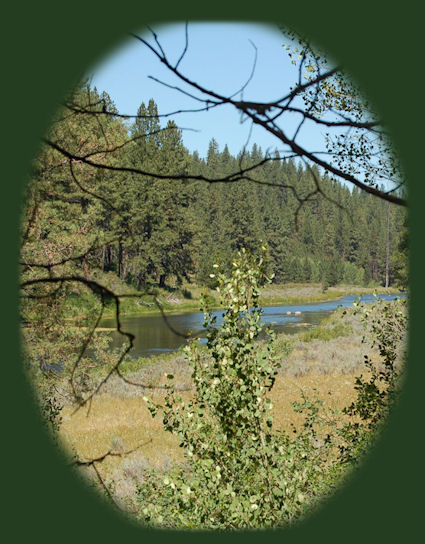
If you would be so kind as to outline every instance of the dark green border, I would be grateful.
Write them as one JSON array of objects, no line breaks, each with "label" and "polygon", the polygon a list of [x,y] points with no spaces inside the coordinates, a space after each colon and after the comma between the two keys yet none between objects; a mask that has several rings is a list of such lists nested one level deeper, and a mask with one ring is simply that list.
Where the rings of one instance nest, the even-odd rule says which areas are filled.
[{"label": "dark green border", "polygon": [[[64,3],[48,1],[10,6],[2,14],[2,91],[1,112],[3,141],[1,218],[2,248],[2,325],[3,339],[2,352],[3,384],[2,481],[3,500],[8,509],[3,516],[14,540],[125,542],[145,537],[175,537],[163,532],[144,532],[125,521],[104,505],[72,477],[40,429],[28,387],[23,380],[18,349],[17,320],[17,228],[20,193],[31,158],[36,152],[39,140],[62,94],[103,53],[120,42],[129,30],[138,31],[144,22],[195,19],[280,21],[297,26],[323,45],[348,67],[387,120],[403,160],[410,187],[412,264],[409,371],[402,401],[392,418],[391,425],[359,475],[321,513],[295,529],[270,533],[262,537],[282,541],[369,542],[376,539],[389,542],[411,537],[420,524],[423,480],[422,417],[423,357],[421,352],[422,324],[419,311],[423,297],[420,290],[424,191],[421,170],[423,158],[423,88],[419,86],[423,28],[418,5],[409,0],[396,7],[391,3],[358,0],[352,3],[330,0],[293,2],[267,1],[253,3],[221,1],[189,5],[185,1],[137,2],[126,0],[115,2],[76,0]],[[240,540],[243,536],[232,534],[219,537]],[[193,533],[183,538],[193,541],[199,537]],[[215,540],[219,535],[209,534],[201,538]]]}]

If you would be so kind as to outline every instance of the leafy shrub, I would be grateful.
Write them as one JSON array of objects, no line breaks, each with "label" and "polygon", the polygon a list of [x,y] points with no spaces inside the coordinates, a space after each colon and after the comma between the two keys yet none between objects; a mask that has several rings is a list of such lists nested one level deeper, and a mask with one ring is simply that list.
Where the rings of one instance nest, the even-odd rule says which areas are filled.
[{"label": "leafy shrub", "polygon": [[[61,414],[63,407],[61,403],[57,399],[54,395],[44,397],[42,398],[41,407],[41,411],[45,422],[48,429],[54,433],[57,433],[59,430],[62,422],[62,418]],[[57,435],[53,434],[54,438]]]},{"label": "leafy shrub", "polygon": [[378,363],[374,363],[369,356],[365,355],[364,363],[368,373],[367,377],[361,376],[356,378],[356,386],[357,396],[354,402],[342,411],[346,414],[357,419],[348,423],[341,429],[339,434],[342,439],[340,446],[340,460],[346,463],[357,464],[376,437],[399,393],[405,355],[407,322],[406,300],[385,301],[380,298],[373,305],[365,306],[357,306],[356,311],[360,313],[366,332],[363,341],[369,341],[373,347],[377,345],[381,359]]},{"label": "leafy shrub", "polygon": [[[258,303],[261,285],[269,280],[264,253],[257,261],[246,251],[241,251],[233,263],[233,275],[227,279],[220,270],[214,275],[221,303],[224,308],[222,327],[218,328],[205,296],[203,300],[208,342],[205,349],[194,339],[184,350],[193,375],[194,395],[188,402],[176,393],[172,375],[168,374],[168,391],[162,406],[144,398],[153,417],[161,414],[164,429],[176,435],[185,454],[185,462],[165,471],[146,469],[138,486],[136,501],[139,519],[148,525],[192,529],[239,529],[277,527],[299,519],[320,500],[329,495],[365,453],[385,419],[399,391],[399,380],[405,348],[406,316],[404,301],[388,302],[379,300],[373,305],[356,307],[354,313],[360,313],[366,332],[364,340],[379,348],[380,361],[372,362],[368,355],[365,359],[368,376],[356,378],[357,398],[340,413],[330,410],[324,412],[322,399],[302,397],[302,401],[293,404],[295,410],[305,415],[302,429],[290,435],[273,429],[272,404],[267,395],[272,388],[280,365],[275,353],[277,343],[272,331],[264,328]],[[345,333],[338,323],[328,322],[332,335]],[[293,348],[289,341],[285,346],[288,352]],[[258,341],[259,333],[268,340]]]},{"label": "leafy shrub", "polygon": [[[225,308],[222,325],[218,330],[215,326],[216,320],[205,302],[205,326],[208,332],[207,356],[195,340],[185,348],[187,359],[193,370],[194,396],[187,402],[178,396],[171,384],[163,405],[158,405],[145,398],[153,418],[161,411],[164,428],[179,437],[187,462],[167,474],[153,471],[146,472],[144,484],[139,486],[140,519],[148,524],[179,528],[235,529],[276,526],[293,520],[303,512],[308,501],[315,497],[327,457],[326,444],[321,448],[316,448],[312,439],[317,415],[313,404],[303,407],[310,415],[304,430],[294,439],[283,433],[273,432],[272,404],[266,394],[272,389],[279,366],[274,353],[272,341],[260,344],[254,342],[262,331],[267,333],[269,340],[275,338],[271,330],[264,331],[258,301],[261,285],[268,280],[264,253],[257,261],[243,249],[233,263],[233,275],[228,279],[219,271],[216,276],[221,303]],[[169,375],[170,384],[174,376]]]},{"label": "leafy shrub", "polygon": [[347,325],[342,323],[338,323],[331,327],[326,325],[322,326],[317,326],[306,332],[301,334],[299,340],[306,342],[310,342],[314,340],[319,340],[328,341],[337,338],[341,336],[346,336],[350,334],[351,328]]}]

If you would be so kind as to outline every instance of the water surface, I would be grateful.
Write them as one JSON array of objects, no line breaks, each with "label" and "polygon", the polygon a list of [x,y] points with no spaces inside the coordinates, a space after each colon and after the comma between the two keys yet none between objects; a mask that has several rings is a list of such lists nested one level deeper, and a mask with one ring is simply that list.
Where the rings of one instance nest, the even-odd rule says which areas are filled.
[{"label": "water surface", "polygon": [[[284,332],[288,334],[293,334],[305,329],[318,325],[322,320],[339,307],[351,307],[356,298],[365,303],[373,302],[375,298],[373,294],[359,295],[352,294],[333,301],[304,304],[271,306],[264,307],[262,320],[265,324],[270,325],[277,332]],[[160,315],[150,316],[126,317],[121,317],[122,329],[135,335],[134,346],[130,353],[132,357],[147,356],[176,350],[186,342],[185,338],[173,332]],[[203,314],[199,312],[178,314],[166,316],[171,327],[183,335],[191,334],[196,337],[205,338],[206,333],[203,327]],[[111,334],[113,338],[112,347],[121,347],[124,338],[114,330]],[[405,297],[405,295],[386,294],[377,296],[386,300]],[[106,319],[101,322],[102,327],[115,327],[115,319]],[[217,325],[221,324],[223,311],[217,311],[212,314],[217,316]]]}]

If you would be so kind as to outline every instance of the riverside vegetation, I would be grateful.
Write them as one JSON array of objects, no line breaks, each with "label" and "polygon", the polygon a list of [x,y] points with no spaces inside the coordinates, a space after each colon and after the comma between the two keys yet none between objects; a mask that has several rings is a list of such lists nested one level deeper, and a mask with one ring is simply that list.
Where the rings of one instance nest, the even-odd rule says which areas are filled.
[{"label": "riverside vegetation", "polygon": [[[113,500],[145,523],[173,528],[199,528],[230,529],[272,527],[295,521],[328,495],[360,461],[377,434],[398,391],[403,360],[406,317],[404,301],[382,302],[334,313],[322,325],[291,338],[263,330],[258,303],[261,285],[269,280],[263,257],[256,261],[246,250],[235,259],[231,278],[216,270],[219,297],[225,310],[223,325],[217,330],[208,307],[208,299],[204,300],[205,324],[208,329],[208,346],[202,347],[195,340],[179,353],[148,361],[127,361],[122,370],[133,382],[146,384],[144,389],[112,380],[94,402],[90,417],[70,415],[71,407],[62,410],[63,420],[59,434],[66,445],[74,447],[78,456],[93,459],[100,454],[99,448],[121,453],[141,442],[146,445],[126,456],[102,460],[97,467]],[[149,388],[163,385],[163,392]],[[269,336],[258,341],[260,332]],[[113,420],[107,421],[109,413],[114,413]],[[154,418],[149,422],[148,409]]]},{"label": "riverside vegetation", "polygon": [[[350,170],[367,161],[369,189],[384,199],[340,183],[327,170],[295,159],[294,153],[264,152],[256,144],[234,156],[212,139],[205,159],[184,147],[181,129],[171,120],[165,126],[154,99],[141,104],[133,121],[120,114],[108,94],[82,82],[68,96],[55,116],[32,169],[22,213],[21,275],[23,359],[47,424],[74,457],[74,461],[108,497],[149,526],[228,529],[273,527],[299,519],[322,497],[326,497],[360,459],[383,422],[398,387],[403,358],[405,317],[404,302],[385,303],[336,314],[320,326],[290,338],[262,330],[260,305],[319,301],[339,297],[350,284],[353,292],[407,287],[407,222],[404,207],[390,205],[389,200],[405,202],[403,183],[387,193],[374,182],[376,171],[391,179],[394,172],[393,153],[382,164],[368,139],[336,141],[336,155]],[[197,309],[202,300],[209,329],[206,348],[190,342],[185,352],[135,361],[128,358],[133,336],[121,328],[120,315]],[[313,87],[296,86],[296,92],[310,104],[309,117],[321,121],[324,110],[342,112],[344,123],[355,105],[355,127],[364,116],[364,106],[340,78],[317,81],[319,94],[309,95]],[[111,337],[102,328],[101,318],[112,316],[124,340],[123,347],[111,350]],[[216,329],[209,311],[223,304],[226,318],[223,328]],[[372,336],[363,354],[359,324],[362,320]],[[268,243],[267,262],[261,240]]]}]

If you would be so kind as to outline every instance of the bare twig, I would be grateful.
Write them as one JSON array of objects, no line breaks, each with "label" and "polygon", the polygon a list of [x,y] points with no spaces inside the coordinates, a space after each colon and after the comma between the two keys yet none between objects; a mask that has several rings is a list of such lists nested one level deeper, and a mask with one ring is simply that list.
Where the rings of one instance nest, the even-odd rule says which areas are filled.
[{"label": "bare twig", "polygon": [[134,448],[130,450],[123,452],[118,452],[111,450],[100,456],[96,458],[89,459],[87,460],[77,459],[70,464],[82,467],[80,466],[92,467],[101,485],[112,502],[120,509],[122,509],[120,505],[117,503],[101,475],[96,465],[102,463],[107,457],[112,456],[120,456],[120,457],[128,455],[134,452],[144,446],[152,442],[152,439],[147,441],[140,444]]}]

